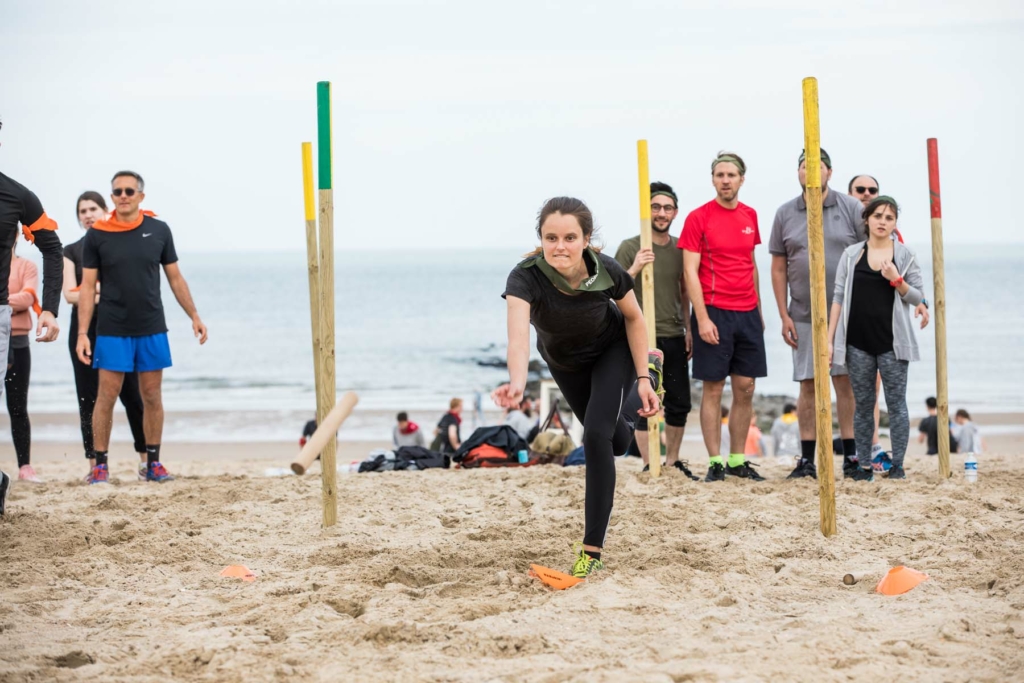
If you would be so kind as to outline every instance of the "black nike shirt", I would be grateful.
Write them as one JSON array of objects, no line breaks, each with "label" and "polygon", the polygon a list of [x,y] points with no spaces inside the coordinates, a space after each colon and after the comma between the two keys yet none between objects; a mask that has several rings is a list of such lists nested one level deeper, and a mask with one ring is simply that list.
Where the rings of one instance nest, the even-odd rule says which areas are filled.
[{"label": "black nike shirt", "polygon": [[118,232],[105,231],[94,228],[88,231],[82,241],[82,267],[98,269],[98,280],[102,282],[102,306],[96,307],[97,335],[131,337],[158,334],[167,331],[161,295],[161,267],[178,262],[170,228],[166,223],[150,216],[144,216],[142,223],[134,229]]}]

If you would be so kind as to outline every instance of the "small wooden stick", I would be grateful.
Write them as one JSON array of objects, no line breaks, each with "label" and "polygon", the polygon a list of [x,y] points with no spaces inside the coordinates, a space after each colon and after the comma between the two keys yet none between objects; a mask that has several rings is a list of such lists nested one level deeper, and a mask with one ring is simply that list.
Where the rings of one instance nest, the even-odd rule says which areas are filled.
[{"label": "small wooden stick", "polygon": [[[351,413],[358,401],[358,396],[353,392],[347,392],[321,423],[302,449],[291,465],[291,469],[298,475],[304,474],[324,448],[333,440],[339,428]],[[322,468],[326,465],[326,460],[320,464]]]}]

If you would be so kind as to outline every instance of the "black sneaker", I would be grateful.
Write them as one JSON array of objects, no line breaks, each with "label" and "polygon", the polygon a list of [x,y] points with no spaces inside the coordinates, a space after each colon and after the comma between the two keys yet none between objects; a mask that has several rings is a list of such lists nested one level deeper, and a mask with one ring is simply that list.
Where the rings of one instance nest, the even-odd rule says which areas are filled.
[{"label": "black sneaker", "polygon": [[843,474],[844,478],[854,478],[855,475],[859,468],[859,461],[850,458],[844,457],[843,462]]},{"label": "black sneaker", "polygon": [[699,481],[699,477],[693,474],[687,466],[689,462],[685,461],[677,460],[671,466],[675,468],[680,471],[686,476],[690,479],[694,481]]},{"label": "black sneaker", "polygon": [[851,477],[855,481],[864,481],[869,482],[873,481],[873,476],[874,474],[872,469],[864,469],[858,467]]},{"label": "black sneaker", "polygon": [[817,479],[816,467],[813,461],[805,461],[801,460],[796,466],[794,470],[788,475],[787,479],[797,479],[807,477]]},{"label": "black sneaker", "polygon": [[726,469],[722,464],[718,463],[711,463],[705,478],[705,482],[725,481]]},{"label": "black sneaker", "polygon": [[4,472],[0,471],[0,516],[4,515],[6,496],[8,492],[10,483],[10,477]]},{"label": "black sneaker", "polygon": [[888,479],[904,480],[908,478],[902,466],[892,466],[887,475]]},{"label": "black sneaker", "polygon": [[742,465],[734,467],[730,466],[725,467],[726,474],[743,478],[749,478],[755,481],[763,481],[766,479],[753,468],[757,466],[746,460]]},{"label": "black sneaker", "polygon": [[645,464],[642,470],[642,472],[648,472],[650,471],[650,467],[649,464]]}]

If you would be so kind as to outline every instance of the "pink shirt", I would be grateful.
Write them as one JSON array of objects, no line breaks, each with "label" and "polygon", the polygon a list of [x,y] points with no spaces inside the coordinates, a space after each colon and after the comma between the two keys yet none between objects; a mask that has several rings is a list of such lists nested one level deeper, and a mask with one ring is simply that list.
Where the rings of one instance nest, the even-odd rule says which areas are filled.
[{"label": "pink shirt", "polygon": [[35,309],[37,316],[40,310],[38,299],[39,279],[38,270],[35,264],[23,258],[15,256],[11,262],[9,284],[9,304],[12,308],[12,336],[29,335],[33,329],[33,323],[30,311]]}]

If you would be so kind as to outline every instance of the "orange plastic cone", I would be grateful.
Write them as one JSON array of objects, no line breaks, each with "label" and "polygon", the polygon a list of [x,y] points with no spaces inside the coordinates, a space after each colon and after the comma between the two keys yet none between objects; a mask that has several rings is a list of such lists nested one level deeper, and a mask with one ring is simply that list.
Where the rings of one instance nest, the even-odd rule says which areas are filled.
[{"label": "orange plastic cone", "polygon": [[575,586],[584,580],[549,568],[534,564],[531,564],[531,568],[530,575],[540,580],[547,585],[557,590],[563,590]]},{"label": "orange plastic cone", "polygon": [[889,570],[885,576],[880,580],[876,587],[876,592],[889,596],[902,594],[911,590],[921,583],[929,578],[927,574],[904,566],[898,566]]},{"label": "orange plastic cone", "polygon": [[248,582],[252,582],[256,580],[256,575],[246,567],[242,565],[233,565],[225,567],[220,573],[220,576],[225,577],[236,577]]}]

